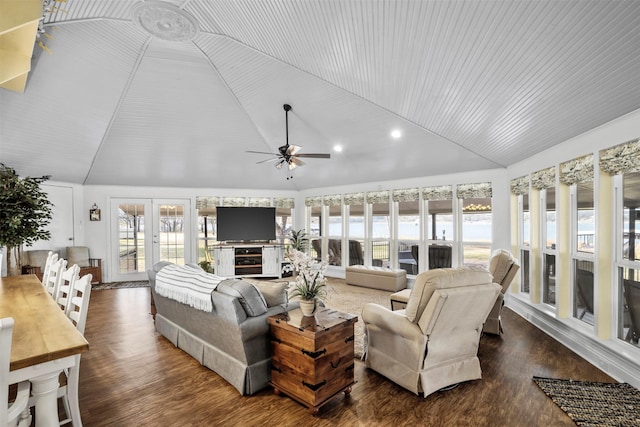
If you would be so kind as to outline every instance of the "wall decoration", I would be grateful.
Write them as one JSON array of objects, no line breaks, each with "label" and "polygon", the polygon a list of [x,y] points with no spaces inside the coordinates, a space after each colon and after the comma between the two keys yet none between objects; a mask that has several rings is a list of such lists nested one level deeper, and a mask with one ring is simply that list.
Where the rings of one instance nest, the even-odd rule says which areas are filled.
[{"label": "wall decoration", "polygon": [[100,221],[101,219],[101,212],[96,203],[94,203],[89,212],[90,216],[90,221]]}]

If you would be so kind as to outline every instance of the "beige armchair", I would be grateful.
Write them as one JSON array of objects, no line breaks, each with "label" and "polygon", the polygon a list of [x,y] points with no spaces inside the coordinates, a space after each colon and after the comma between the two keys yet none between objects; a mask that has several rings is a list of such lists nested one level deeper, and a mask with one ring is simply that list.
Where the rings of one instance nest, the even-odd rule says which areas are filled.
[{"label": "beige armchair", "polygon": [[508,289],[512,281],[519,270],[520,266],[517,260],[513,257],[508,250],[498,249],[493,252],[489,262],[489,270],[493,277],[493,281],[501,285],[502,289],[491,311],[488,316],[483,328],[483,332],[499,335],[503,332],[501,317],[501,311],[504,304],[504,296]]},{"label": "beige armchair", "polygon": [[80,268],[79,276],[81,277],[87,274],[92,274],[92,284],[102,284],[102,268],[101,259],[93,258],[90,257],[89,248],[84,246],[74,246],[72,247],[66,247],[66,253],[68,262],[67,266],[78,265]]},{"label": "beige armchair", "polygon": [[392,311],[380,305],[370,303],[365,305],[362,314],[367,336],[366,366],[374,370],[416,394],[422,393],[426,396],[445,387],[465,381],[481,378],[481,369],[477,353],[482,326],[500,291],[500,286],[492,282],[491,274],[484,269],[468,267],[429,270],[419,274],[416,279],[405,310]]}]

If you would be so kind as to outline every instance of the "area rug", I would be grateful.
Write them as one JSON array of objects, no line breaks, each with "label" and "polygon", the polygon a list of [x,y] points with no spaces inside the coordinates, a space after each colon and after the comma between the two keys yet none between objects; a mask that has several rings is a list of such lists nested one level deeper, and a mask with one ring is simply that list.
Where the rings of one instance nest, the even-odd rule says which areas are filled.
[{"label": "area rug", "polygon": [[363,307],[368,303],[375,303],[390,308],[390,298],[391,292],[350,285],[348,285],[341,279],[329,278],[327,282],[327,295],[325,302],[325,306],[344,312],[358,316],[358,320],[355,324],[354,329],[354,350],[356,358],[361,358],[364,350],[364,323],[361,315]]},{"label": "area rug", "polygon": [[103,283],[99,285],[92,286],[92,291],[95,290],[118,289],[121,288],[130,288],[145,287],[149,287],[149,281],[129,281],[127,282],[121,282]]},{"label": "area rug", "polygon": [[579,426],[640,426],[640,391],[626,383],[611,383],[589,382],[547,378],[533,376],[533,380],[552,401],[557,405]]}]

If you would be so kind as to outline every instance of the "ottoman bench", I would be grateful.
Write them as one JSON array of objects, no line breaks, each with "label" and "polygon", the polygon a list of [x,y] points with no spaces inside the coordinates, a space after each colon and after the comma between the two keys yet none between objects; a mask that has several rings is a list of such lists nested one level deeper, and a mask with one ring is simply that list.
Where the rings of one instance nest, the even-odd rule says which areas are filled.
[{"label": "ottoman bench", "polygon": [[406,288],[407,285],[406,270],[402,269],[393,269],[381,267],[359,265],[345,266],[345,282],[348,284],[395,292]]},{"label": "ottoman bench", "polygon": [[390,302],[392,311],[405,309],[409,298],[411,293],[411,289],[405,289],[398,292],[394,293],[390,296]]}]

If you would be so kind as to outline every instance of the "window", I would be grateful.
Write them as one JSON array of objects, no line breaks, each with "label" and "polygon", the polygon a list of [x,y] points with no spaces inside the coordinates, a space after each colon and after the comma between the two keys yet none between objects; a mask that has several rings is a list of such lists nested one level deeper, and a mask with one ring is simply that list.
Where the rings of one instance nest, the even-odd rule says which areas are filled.
[{"label": "window", "polygon": [[619,305],[618,314],[619,318],[618,325],[618,338],[640,347],[640,242],[638,238],[640,230],[640,172],[627,172],[622,175],[622,227],[618,228],[620,235],[618,241],[622,246],[620,250],[622,257],[618,271],[618,295]]},{"label": "window", "polygon": [[555,306],[556,302],[556,219],[555,196],[555,188],[551,187],[541,192],[542,197],[542,201],[541,205],[544,209],[543,218],[544,225],[543,230],[543,238],[544,244],[542,245],[543,259],[543,274],[542,278],[543,282],[543,303]]},{"label": "window", "polygon": [[309,216],[309,238],[311,242],[311,252],[312,256],[316,259],[320,259],[321,251],[322,220],[322,206],[319,205],[308,208]]},{"label": "window", "polygon": [[403,201],[397,202],[398,210],[397,222],[398,255],[398,260],[399,268],[406,270],[408,274],[418,274],[418,249],[420,238],[420,223],[419,200],[412,201]]},{"label": "window", "polygon": [[529,193],[525,193],[518,196],[519,212],[519,221],[520,225],[519,230],[519,242],[520,250],[521,268],[520,272],[521,276],[521,286],[520,291],[523,293],[530,293],[530,258],[531,254],[530,247],[530,238],[531,232],[529,200]]},{"label": "window", "polygon": [[286,207],[280,207],[276,209],[276,238],[279,244],[288,244],[291,231],[293,226],[292,219],[292,208]]},{"label": "window", "polygon": [[594,326],[594,264],[593,260],[595,237],[595,223],[594,188],[593,181],[579,182],[573,186],[574,196],[574,226],[573,285],[573,315],[578,319]]},{"label": "window", "polygon": [[379,266],[390,267],[390,246],[391,228],[388,195],[384,201],[378,201],[371,204],[372,219],[371,246],[372,262],[374,266]]},{"label": "window", "polygon": [[364,206],[361,204],[352,204],[348,206],[348,216],[349,258],[349,265],[364,265],[364,253],[363,253],[365,233],[365,223]]},{"label": "window", "polygon": [[328,256],[329,254],[328,263],[329,265],[342,266],[342,255],[343,251],[342,244],[342,236],[343,232],[342,227],[342,205],[339,203],[328,206],[328,217],[329,235]]},{"label": "window", "polygon": [[463,261],[464,265],[477,265],[486,267],[490,256],[492,236],[492,225],[491,198],[467,198],[462,200],[462,229],[463,251]]},{"label": "window", "polygon": [[213,250],[214,246],[217,242],[216,235],[216,207],[204,207],[197,210],[198,220],[198,263],[208,262],[209,266],[213,265]]}]

